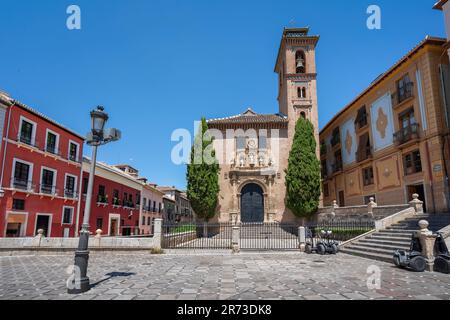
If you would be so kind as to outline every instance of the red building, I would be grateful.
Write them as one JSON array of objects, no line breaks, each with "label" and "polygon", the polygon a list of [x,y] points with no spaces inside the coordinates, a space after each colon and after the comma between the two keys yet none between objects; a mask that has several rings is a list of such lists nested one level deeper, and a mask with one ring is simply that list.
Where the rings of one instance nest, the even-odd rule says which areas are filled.
[{"label": "red building", "polygon": [[[134,177],[113,166],[97,162],[94,183],[90,219],[90,231],[94,233],[97,229],[101,229],[104,236],[126,236],[139,234],[140,209],[141,191],[143,184]],[[83,162],[83,183],[82,198],[80,212],[77,214],[80,227],[83,220],[90,166],[90,160],[84,157]]]},{"label": "red building", "polygon": [[46,236],[57,237],[70,237],[75,235],[75,213],[77,213],[79,184],[82,166],[81,161],[84,138],[80,135],[61,125],[35,110],[0,93],[0,130],[2,137],[0,144],[0,165],[1,169],[0,184],[0,237],[9,237],[32,236],[36,235],[38,229],[43,229]]}]

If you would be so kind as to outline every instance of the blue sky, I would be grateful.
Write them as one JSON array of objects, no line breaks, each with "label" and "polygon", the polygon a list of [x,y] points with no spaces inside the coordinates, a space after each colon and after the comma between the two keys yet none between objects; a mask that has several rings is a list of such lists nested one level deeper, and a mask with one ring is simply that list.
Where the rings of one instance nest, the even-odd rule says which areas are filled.
[{"label": "blue sky", "polygon": [[[99,159],[111,164],[128,163],[139,169],[142,175],[159,184],[185,187],[185,166],[174,166],[169,155],[174,144],[170,139],[172,131],[177,128],[193,129],[193,122],[203,116],[210,118],[238,114],[250,106],[259,113],[277,113],[277,77],[273,69],[283,27],[309,26],[312,33],[321,35],[317,51],[319,112],[321,128],[343,107],[382,73],[427,35],[445,36],[442,13],[431,9],[435,0],[371,0],[320,1],[306,0],[285,1],[245,0],[127,0],[52,0],[46,1],[0,0],[2,15],[0,22],[0,38],[3,44],[0,59],[0,89],[82,134],[89,130],[89,111],[98,104],[103,104],[110,115],[109,126],[122,129],[123,140],[100,148]],[[380,5],[382,12],[382,30],[371,31],[366,28],[366,9],[371,4]],[[66,27],[66,8],[72,4],[80,5],[82,13],[82,29],[70,31]]]}]

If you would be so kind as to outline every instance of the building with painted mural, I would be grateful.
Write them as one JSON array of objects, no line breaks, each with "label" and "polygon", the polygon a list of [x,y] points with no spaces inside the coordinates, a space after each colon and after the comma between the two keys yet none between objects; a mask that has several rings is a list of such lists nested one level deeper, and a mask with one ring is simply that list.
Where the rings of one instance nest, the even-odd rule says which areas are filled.
[{"label": "building with painted mural", "polygon": [[363,92],[337,114],[320,132],[324,205],[331,205],[335,199],[340,206],[359,205],[367,203],[370,197],[374,197],[379,205],[402,204],[411,200],[412,194],[417,193],[424,202],[427,212],[441,212],[449,210],[448,173],[450,169],[449,139],[450,107],[444,88],[450,84],[441,77],[441,70],[449,68],[448,57],[445,52],[446,39],[427,37],[378,78]]},{"label": "building with painted mural", "polygon": [[79,203],[78,190],[81,174],[81,158],[83,149],[84,138],[80,135],[28,106],[11,98],[6,94],[0,92],[0,130],[2,137],[0,144],[1,173],[0,184],[0,237],[16,237],[33,236],[37,234],[37,230],[42,229],[46,237],[71,237],[75,235],[75,213]]},{"label": "building with painted mural", "polygon": [[219,131],[214,140],[214,146],[221,168],[219,181],[220,187],[218,214],[218,219],[222,222],[234,221],[241,222],[283,222],[295,220],[294,215],[285,207],[285,172],[297,121],[301,117],[309,119],[315,127],[317,144],[317,156],[319,156],[319,141],[316,70],[315,53],[319,36],[309,34],[309,28],[290,28],[283,31],[274,70],[278,75],[278,112],[274,114],[260,114],[250,108],[238,115],[208,120],[208,128]]}]

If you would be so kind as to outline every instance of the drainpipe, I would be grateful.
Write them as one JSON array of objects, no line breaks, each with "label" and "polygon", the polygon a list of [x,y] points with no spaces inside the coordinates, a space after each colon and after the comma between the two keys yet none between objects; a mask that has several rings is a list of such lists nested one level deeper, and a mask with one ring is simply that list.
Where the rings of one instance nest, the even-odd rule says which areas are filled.
[{"label": "drainpipe", "polygon": [[10,105],[8,117],[7,129],[5,137],[5,143],[3,152],[3,156],[1,172],[0,179],[0,197],[3,197],[4,193],[3,188],[3,182],[5,165],[6,157],[6,153],[8,142],[9,137],[10,125],[12,109],[16,104],[15,101],[12,101],[11,105]]},{"label": "drainpipe", "polygon": [[445,118],[447,130],[447,133],[443,135],[443,137],[441,153],[444,164],[444,187],[445,197],[447,204],[447,209],[450,210],[450,202],[449,179],[448,170],[447,166],[445,152],[445,147],[447,144],[450,152],[450,141],[447,141],[449,136],[448,131],[450,127],[450,116],[447,108],[447,104],[450,104],[450,101],[447,101],[446,92],[444,84],[445,82],[444,75],[444,71],[442,65],[438,68],[440,69],[441,91],[443,100],[443,109],[445,114]]}]

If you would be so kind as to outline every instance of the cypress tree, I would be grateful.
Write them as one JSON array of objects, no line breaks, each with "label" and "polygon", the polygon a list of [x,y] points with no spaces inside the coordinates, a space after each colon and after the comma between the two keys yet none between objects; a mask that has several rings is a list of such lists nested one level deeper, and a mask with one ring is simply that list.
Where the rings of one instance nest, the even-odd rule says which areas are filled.
[{"label": "cypress tree", "polygon": [[316,154],[316,141],[314,133],[314,127],[309,120],[300,117],[296,125],[292,148],[289,156],[288,167],[286,171],[286,205],[297,217],[304,218],[310,218],[318,209],[321,192],[321,181],[320,164]]},{"label": "cypress tree", "polygon": [[207,132],[208,128],[206,119],[202,118],[199,130],[194,140],[194,144],[191,151],[191,160],[187,167],[187,196],[197,217],[207,222],[214,217],[218,203],[219,183],[219,166],[215,155],[215,151],[213,147],[213,139]]}]

